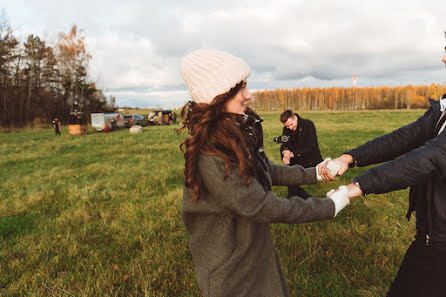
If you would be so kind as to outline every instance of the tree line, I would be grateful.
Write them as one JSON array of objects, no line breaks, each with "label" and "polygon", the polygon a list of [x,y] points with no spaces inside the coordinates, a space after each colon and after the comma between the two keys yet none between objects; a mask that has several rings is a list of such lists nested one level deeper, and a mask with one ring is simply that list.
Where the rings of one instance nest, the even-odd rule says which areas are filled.
[{"label": "tree line", "polygon": [[357,87],[345,88],[341,87],[321,88],[302,88],[286,89],[266,90],[253,92],[254,99],[251,104],[256,110],[266,110],[279,111],[287,109],[298,110],[345,110],[368,109],[402,109],[425,108],[429,106],[428,99],[439,99],[442,95],[446,93],[446,85],[433,83],[430,85],[422,85],[416,86],[412,85],[393,87]]},{"label": "tree line", "polygon": [[58,39],[52,46],[38,36],[32,34],[28,36],[24,42],[20,42],[14,34],[3,11],[0,17],[0,126],[7,127],[20,127],[47,124],[56,116],[64,123],[68,123],[70,116],[73,112],[82,112],[87,116],[94,112],[113,110],[113,106],[107,103],[107,99],[101,90],[96,88],[95,83],[88,78],[88,66],[91,56],[86,49],[85,38],[74,24],[68,33],[60,33]]}]

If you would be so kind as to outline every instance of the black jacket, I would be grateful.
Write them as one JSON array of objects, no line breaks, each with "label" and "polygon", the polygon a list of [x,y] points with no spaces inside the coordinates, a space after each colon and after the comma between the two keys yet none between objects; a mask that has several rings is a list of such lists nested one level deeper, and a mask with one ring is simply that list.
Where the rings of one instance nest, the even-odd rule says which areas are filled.
[{"label": "black jacket", "polygon": [[435,130],[437,123],[441,116],[439,101],[431,100],[431,106],[424,115],[414,122],[392,132],[368,142],[346,153],[353,156],[357,166],[365,166],[382,162],[386,163],[373,168],[354,178],[354,182],[359,182],[364,193],[374,193],[378,194],[411,187],[408,219],[410,219],[410,213],[415,209],[417,218],[416,227],[419,234],[428,234],[431,241],[446,241],[446,129],[437,136]]},{"label": "black jacket", "polygon": [[323,161],[319,148],[318,143],[315,126],[311,120],[301,118],[298,114],[294,114],[298,117],[298,125],[295,132],[283,126],[283,135],[291,136],[287,144],[283,144],[280,149],[282,158],[284,157],[282,153],[286,148],[294,153],[294,157],[290,159],[290,165],[298,164],[305,168],[312,167]]}]

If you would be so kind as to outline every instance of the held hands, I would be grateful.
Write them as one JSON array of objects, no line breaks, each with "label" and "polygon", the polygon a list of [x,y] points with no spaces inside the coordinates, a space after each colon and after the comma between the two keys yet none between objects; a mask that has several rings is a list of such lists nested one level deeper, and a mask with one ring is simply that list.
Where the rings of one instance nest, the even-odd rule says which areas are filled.
[{"label": "held hands", "polygon": [[351,199],[355,198],[359,196],[363,195],[363,192],[359,186],[355,184],[352,183],[347,186],[348,193],[348,197]]},{"label": "held hands", "polygon": [[334,194],[339,195],[341,195],[341,194],[337,194],[335,193],[340,193],[342,189],[342,196],[343,195],[346,195],[347,198],[351,200],[364,194],[363,193],[363,192],[359,186],[355,184],[351,183],[352,184],[346,185],[348,186],[342,185],[336,190],[333,189],[326,193],[328,198],[332,198]]},{"label": "held hands", "polygon": [[340,164],[337,162],[331,161],[331,160],[327,162],[327,168],[329,171],[331,176],[334,177],[335,177],[340,169]]},{"label": "held hands", "polygon": [[359,196],[363,194],[362,189],[361,191],[360,187],[355,184],[352,183],[347,186],[342,185],[336,190],[332,189],[326,194],[327,198],[331,198],[333,201],[335,205],[335,212],[334,216],[336,216],[345,206],[350,204],[350,201],[354,198]]},{"label": "held hands", "polygon": [[349,164],[353,163],[353,161],[354,161],[352,156],[348,154],[344,154],[339,157],[331,161],[334,162],[335,162],[339,164],[340,168],[337,173],[337,175],[341,176],[342,174],[346,172],[349,167]]},{"label": "held hands", "polygon": [[344,207],[350,203],[349,196],[348,187],[344,186],[340,186],[337,190],[332,189],[326,194],[327,198],[328,198],[332,199],[335,205],[335,212],[334,216],[336,216]]},{"label": "held hands", "polygon": [[324,166],[320,166],[318,173],[322,178],[322,179],[326,181],[329,180],[334,180],[335,175],[336,176],[341,176],[349,168],[349,164],[353,162],[353,158],[352,156],[347,154],[344,154],[339,157],[333,160],[329,160],[326,164],[327,159],[322,162],[321,164],[325,164]]},{"label": "held hands", "polygon": [[330,160],[330,158],[326,158],[323,162],[319,163],[316,167],[318,180],[331,181],[335,180],[334,177],[337,173],[340,168],[339,164]]}]

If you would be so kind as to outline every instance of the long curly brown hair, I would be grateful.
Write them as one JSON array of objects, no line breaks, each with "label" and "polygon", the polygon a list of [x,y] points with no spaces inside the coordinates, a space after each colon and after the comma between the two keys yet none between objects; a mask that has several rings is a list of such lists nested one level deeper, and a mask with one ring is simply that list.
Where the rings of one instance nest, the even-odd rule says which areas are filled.
[{"label": "long curly brown hair", "polygon": [[230,172],[230,162],[238,163],[239,174],[244,180],[246,184],[250,183],[253,170],[253,165],[249,157],[249,151],[245,140],[240,130],[235,121],[229,119],[228,113],[224,112],[224,107],[225,103],[236,95],[241,90],[246,86],[246,82],[241,82],[229,91],[214,98],[210,104],[204,103],[189,103],[183,106],[181,113],[183,126],[175,131],[179,134],[186,129],[189,133],[188,137],[181,143],[180,148],[184,155],[185,159],[185,186],[194,191],[194,200],[197,202],[201,194],[202,179],[198,172],[197,164],[200,154],[213,155],[221,157],[225,163],[225,180]]}]

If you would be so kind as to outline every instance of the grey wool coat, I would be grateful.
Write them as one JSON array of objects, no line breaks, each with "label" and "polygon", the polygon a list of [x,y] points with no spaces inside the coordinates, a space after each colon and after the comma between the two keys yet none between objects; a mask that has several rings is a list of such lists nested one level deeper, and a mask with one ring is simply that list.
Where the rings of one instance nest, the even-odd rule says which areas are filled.
[{"label": "grey wool coat", "polygon": [[[287,199],[278,198],[272,191],[265,191],[264,187],[254,178],[250,184],[246,185],[238,173],[237,166],[232,166],[228,178],[224,180],[225,167],[223,159],[217,156],[201,155],[197,165],[203,181],[200,199],[196,202],[192,201],[193,191],[187,188],[184,189],[182,214],[183,222],[190,236],[190,248],[195,266],[199,284],[205,297],[236,296],[276,297],[289,296],[289,293],[270,230],[270,223],[288,223],[293,224],[331,219],[334,215],[335,209],[333,200],[326,198],[311,198],[304,200],[298,197]],[[269,161],[267,168],[267,176],[271,185],[292,185],[317,183],[315,167],[305,169],[298,165],[292,166],[276,165]]]}]

